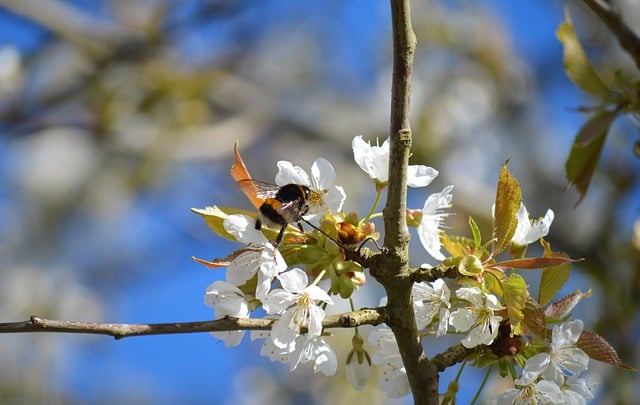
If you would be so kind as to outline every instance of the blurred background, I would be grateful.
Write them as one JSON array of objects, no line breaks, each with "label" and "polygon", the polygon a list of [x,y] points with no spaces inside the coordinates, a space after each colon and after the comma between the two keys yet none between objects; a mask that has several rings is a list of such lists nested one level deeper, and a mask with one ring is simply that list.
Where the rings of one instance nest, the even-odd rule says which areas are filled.
[{"label": "blurred background", "polygon": [[[332,161],[348,197],[344,210],[367,213],[375,190],[352,160],[351,139],[360,133],[369,141],[388,136],[391,61],[389,5],[384,1],[77,0],[0,0],[0,322],[25,320],[31,315],[66,320],[142,323],[206,320],[214,315],[203,303],[205,287],[225,274],[194,263],[190,257],[221,258],[238,246],[214,236],[199,216],[188,210],[214,204],[251,208],[228,174],[233,144],[237,140],[253,177],[272,182],[278,160],[285,159],[308,169],[320,155]],[[487,236],[497,176],[501,164],[510,157],[510,170],[522,184],[524,200],[533,217],[542,216],[549,207],[557,214],[549,238],[554,248],[582,258],[563,293],[594,288],[594,295],[573,312],[614,346],[627,364],[640,367],[640,184],[640,162],[632,152],[639,133],[636,118],[624,117],[616,120],[588,196],[574,209],[578,194],[567,188],[563,169],[573,138],[587,117],[576,109],[595,104],[568,80],[562,68],[562,50],[554,31],[564,19],[563,8],[568,3],[579,35],[596,67],[606,76],[618,69],[635,78],[638,71],[600,22],[578,1],[420,1],[412,4],[414,28],[419,41],[415,62],[412,98],[414,142],[412,163],[434,166],[441,174],[430,188],[410,191],[410,207],[421,208],[427,195],[453,183],[455,214],[446,219],[452,233],[468,234],[466,221],[473,214]],[[410,398],[387,402],[374,376],[362,394],[349,386],[342,363],[334,380],[288,369],[259,356],[259,342],[245,341],[231,350],[207,334],[139,337],[118,341],[102,336],[26,334],[0,336],[0,401],[4,403],[93,404],[248,403],[410,403]],[[639,375],[592,362],[589,371],[600,382],[599,403],[633,403],[640,395]],[[459,402],[467,403],[478,388],[484,372],[466,367]],[[355,298],[357,306],[376,305],[383,291],[371,280]],[[634,0],[617,1],[629,26],[640,27],[640,8]],[[431,356],[456,341],[445,339],[427,346]],[[418,244],[413,245],[415,265],[430,261]],[[344,347],[333,341],[342,362],[349,350],[347,333]],[[458,370],[454,367],[441,377],[441,392]],[[491,378],[485,394],[501,384]]]}]

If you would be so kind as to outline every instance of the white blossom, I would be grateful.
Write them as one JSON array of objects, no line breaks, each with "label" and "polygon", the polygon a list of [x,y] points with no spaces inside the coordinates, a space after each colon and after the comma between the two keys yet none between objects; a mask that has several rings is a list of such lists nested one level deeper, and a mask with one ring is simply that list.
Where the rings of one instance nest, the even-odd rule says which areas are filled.
[{"label": "white blossom", "polygon": [[281,314],[280,318],[274,323],[271,333],[271,337],[275,345],[280,348],[284,348],[290,345],[300,334],[300,327],[307,327],[309,337],[320,336],[322,329],[322,321],[325,316],[325,311],[317,304],[322,302],[332,305],[333,301],[326,292],[314,284],[308,286],[308,279],[306,274],[302,269],[294,268],[278,276],[283,289],[271,290],[263,302],[263,307],[268,314]]},{"label": "white blossom", "polygon": [[372,356],[372,362],[377,365],[381,365],[383,369],[383,373],[381,377],[381,386],[388,398],[397,398],[405,396],[410,393],[410,388],[408,378],[406,372],[397,344],[395,337],[391,329],[386,326],[380,326],[372,330],[368,337],[368,341],[376,349]]},{"label": "white blossom", "polygon": [[528,211],[522,202],[517,213],[517,217],[518,221],[516,229],[511,241],[513,243],[519,245],[527,245],[532,243],[547,235],[554,218],[554,212],[550,209],[548,209],[544,217],[534,220],[530,220]]},{"label": "white blossom", "polygon": [[419,330],[426,328],[432,321],[436,313],[439,317],[437,333],[438,337],[446,334],[448,327],[449,320],[450,296],[450,291],[443,279],[438,279],[433,282],[425,283],[421,282],[413,284],[412,292],[414,303],[414,308],[416,319],[416,323]]},{"label": "white blossom", "polygon": [[[224,281],[216,281],[207,288],[205,296],[205,304],[213,308],[215,312],[215,319],[220,319],[226,316],[231,316],[239,318],[248,318],[250,313],[248,304],[243,293],[240,289],[233,285]],[[245,331],[226,331],[224,332],[211,332],[211,335],[225,342],[225,347],[230,347],[238,345],[244,335]]]},{"label": "white blossom", "polygon": [[453,185],[448,185],[439,193],[431,194],[427,199],[422,210],[422,217],[420,223],[417,228],[417,232],[421,243],[427,252],[436,260],[444,260],[445,256],[441,253],[440,232],[440,227],[443,221],[448,215],[448,213],[443,213],[442,209],[451,207]]},{"label": "white blossom", "polygon": [[583,324],[581,320],[574,320],[555,325],[552,332],[552,340],[549,353],[539,353],[528,359],[524,368],[523,373],[536,373],[542,375],[544,379],[549,380],[560,386],[564,384],[566,375],[572,375],[576,376],[588,368],[589,356],[581,349],[574,347],[583,329]]},{"label": "white blossom", "polygon": [[587,401],[595,398],[592,391],[595,384],[582,378],[578,378],[575,376],[570,376],[561,388],[562,393],[564,397],[564,404],[569,405],[586,405]]},{"label": "white blossom", "polygon": [[281,348],[275,345],[269,331],[251,331],[251,340],[264,339],[261,349],[260,354],[264,356],[269,357],[271,361],[278,361],[285,364],[289,364],[289,370],[293,371],[301,364],[311,363],[310,365],[314,373],[321,372],[328,376],[334,375],[337,370],[337,357],[334,351],[323,336],[315,336],[311,337],[306,334],[297,336],[288,346]]},{"label": "white blossom", "polygon": [[314,373],[321,372],[327,376],[331,376],[336,373],[338,364],[336,354],[326,340],[324,336],[312,336],[306,334],[296,337],[296,348],[290,355],[289,370],[293,371],[301,364],[305,364],[309,363]]},{"label": "white blossom", "polygon": [[[361,135],[353,137],[352,146],[354,155],[354,159],[358,166],[368,174],[370,178],[380,184],[385,185],[388,181],[388,171],[390,147],[388,137],[381,146],[374,146],[364,141]],[[407,185],[410,187],[426,187],[437,177],[438,171],[430,167],[422,165],[409,165],[407,172]]]},{"label": "white blossom", "polygon": [[248,245],[247,249],[236,257],[227,268],[226,275],[226,280],[235,286],[241,286],[257,274],[256,298],[263,301],[270,289],[273,279],[287,268],[286,262],[279,252],[260,231],[256,230],[254,225],[255,221],[250,217],[243,215],[229,215],[223,222],[224,229],[239,241]]},{"label": "white blossom", "polygon": [[502,318],[493,312],[504,309],[497,299],[494,295],[485,293],[476,287],[461,287],[456,292],[456,296],[461,299],[468,301],[471,305],[457,310],[451,313],[450,318],[450,324],[459,332],[464,332],[469,331],[467,337],[463,339],[461,343],[467,348],[471,348],[481,344],[490,345],[497,336],[500,322]]}]

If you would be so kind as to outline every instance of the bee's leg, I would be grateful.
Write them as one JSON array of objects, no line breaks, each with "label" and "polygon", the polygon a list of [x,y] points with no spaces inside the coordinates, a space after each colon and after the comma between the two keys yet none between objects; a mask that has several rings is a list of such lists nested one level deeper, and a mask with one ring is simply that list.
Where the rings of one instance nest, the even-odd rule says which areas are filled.
[{"label": "bee's leg", "polygon": [[262,226],[262,222],[259,216],[258,218],[257,216],[255,224],[255,229],[257,230],[261,230]]},{"label": "bee's leg", "polygon": [[302,224],[299,220],[297,224],[300,231],[303,236],[305,243],[306,243],[306,235],[302,226]]},{"label": "bee's leg", "polygon": [[277,247],[280,243],[282,241],[285,229],[286,229],[287,225],[286,224],[282,226],[274,242],[274,246]]}]

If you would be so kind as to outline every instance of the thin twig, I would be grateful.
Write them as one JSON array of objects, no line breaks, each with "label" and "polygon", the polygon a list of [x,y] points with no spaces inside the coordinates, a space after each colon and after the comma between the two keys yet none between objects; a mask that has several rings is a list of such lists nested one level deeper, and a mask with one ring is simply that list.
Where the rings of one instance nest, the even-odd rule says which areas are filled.
[{"label": "thin twig", "polygon": [[[33,316],[29,320],[21,322],[0,323],[0,333],[34,333],[41,332],[108,335],[118,339],[127,337],[140,336],[174,334],[247,330],[269,330],[274,325],[275,319],[260,319],[227,317],[216,320],[185,322],[145,324],[131,324],[103,323],[51,320]],[[323,321],[323,328],[349,328],[367,324],[376,325],[385,322],[385,308],[361,309],[360,310],[336,315],[327,315]]]}]

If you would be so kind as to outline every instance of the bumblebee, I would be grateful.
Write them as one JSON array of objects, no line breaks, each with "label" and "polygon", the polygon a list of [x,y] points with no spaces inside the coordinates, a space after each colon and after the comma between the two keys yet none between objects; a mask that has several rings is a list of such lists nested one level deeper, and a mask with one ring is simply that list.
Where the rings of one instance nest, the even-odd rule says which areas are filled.
[{"label": "bumblebee", "polygon": [[259,214],[256,220],[255,229],[261,230],[263,222],[272,225],[280,226],[280,230],[274,242],[277,247],[282,240],[286,227],[290,224],[296,223],[302,233],[304,232],[301,222],[303,221],[308,223],[303,217],[309,210],[309,200],[315,193],[306,186],[292,183],[281,186],[271,184],[251,179],[245,179],[237,182],[238,186],[247,194],[252,194],[263,201],[259,208]]}]

